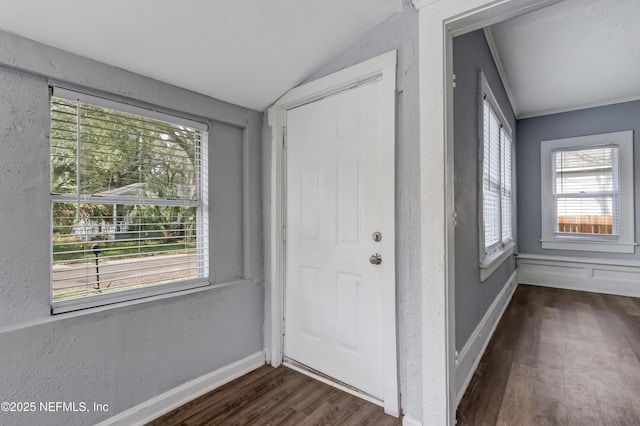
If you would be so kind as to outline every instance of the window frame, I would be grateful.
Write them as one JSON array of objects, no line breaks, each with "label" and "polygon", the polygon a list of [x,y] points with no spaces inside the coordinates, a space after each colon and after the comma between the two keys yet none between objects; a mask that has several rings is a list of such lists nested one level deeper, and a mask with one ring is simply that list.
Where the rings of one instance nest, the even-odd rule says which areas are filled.
[{"label": "window frame", "polygon": [[[549,140],[540,141],[541,159],[541,237],[540,241],[542,249],[587,251],[625,253],[635,253],[635,237],[634,173],[633,164],[633,130],[620,131]],[[553,155],[554,151],[565,149],[574,149],[598,147],[605,145],[618,145],[618,166],[619,186],[618,201],[619,223],[619,235],[616,239],[610,235],[591,234],[558,236],[555,230],[555,222],[554,177]]]},{"label": "window frame", "polygon": [[[56,85],[50,87],[50,96],[80,102],[107,109],[197,129],[201,132],[200,143],[199,169],[200,178],[197,182],[197,192],[196,219],[200,231],[196,233],[196,249],[198,253],[200,276],[171,282],[96,294],[63,300],[53,300],[53,249],[52,245],[54,221],[52,207],[55,202],[75,202],[90,203],[97,202],[104,203],[104,198],[95,200],[90,196],[81,196],[50,193],[50,222],[48,240],[50,252],[49,262],[50,274],[49,287],[51,314],[57,314],[108,305],[176,292],[190,290],[211,285],[209,277],[209,240],[208,236],[209,222],[208,177],[208,140],[209,124],[203,122],[153,109],[109,98],[86,93]],[[109,200],[131,203],[132,199],[120,199],[116,196]],[[168,201],[160,198],[152,205],[166,205]],[[51,172],[49,172],[49,192],[51,188]],[[52,161],[49,160],[49,169]]]},{"label": "window frame", "polygon": [[[478,192],[479,255],[480,280],[484,281],[514,252],[515,242],[514,230],[515,226],[515,139],[514,134],[508,122],[493,93],[484,73],[480,70],[478,100],[479,177]],[[499,205],[497,210],[499,215],[499,241],[488,250],[485,243],[484,198],[484,106],[485,98],[488,102],[500,123],[500,134],[498,140],[500,164],[500,180],[504,174],[502,158],[502,146],[504,134],[510,139],[511,153],[511,186],[510,190],[511,236],[510,240],[503,240],[502,199],[504,188],[501,181],[499,188]]]}]

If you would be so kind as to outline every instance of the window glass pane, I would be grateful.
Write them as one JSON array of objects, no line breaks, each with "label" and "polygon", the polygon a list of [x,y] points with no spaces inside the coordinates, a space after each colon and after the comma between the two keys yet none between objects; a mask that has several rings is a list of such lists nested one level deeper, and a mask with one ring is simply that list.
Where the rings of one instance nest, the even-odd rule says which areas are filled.
[{"label": "window glass pane", "polygon": [[500,124],[495,113],[492,108],[489,108],[490,112],[490,123],[488,144],[489,148],[489,176],[491,183],[497,186],[500,184]]},{"label": "window glass pane", "polygon": [[556,194],[582,193],[589,193],[607,191],[613,191],[613,160],[614,154],[617,158],[617,147],[610,146],[568,151],[555,151],[555,158],[556,182]]},{"label": "window glass pane", "polygon": [[491,109],[488,101],[485,99],[483,103],[483,188],[488,187],[490,168],[489,166],[490,164],[489,160],[490,156],[490,139],[488,136],[490,133],[490,111]]},{"label": "window glass pane", "polygon": [[501,127],[496,114],[488,100],[485,99],[483,105],[484,132],[483,137],[483,212],[485,249],[487,249],[501,242],[501,181],[502,177],[501,166],[500,141]]},{"label": "window glass pane", "polygon": [[608,197],[604,197],[557,198],[557,232],[566,233],[607,234],[613,234],[613,197]]},{"label": "window glass pane", "polygon": [[553,158],[555,177],[554,183],[555,187],[556,232],[575,234],[616,234],[618,227],[618,184],[618,146],[599,146],[569,150],[558,150],[553,153]]},{"label": "window glass pane", "polygon": [[77,189],[77,122],[76,109],[75,105],[69,101],[59,100],[54,98],[51,103],[50,155],[51,159],[51,193],[75,193]]},{"label": "window glass pane", "polygon": [[492,191],[486,190],[484,193],[484,216],[485,238],[485,247],[489,247],[500,242],[500,217],[499,213],[500,209],[500,195],[498,191]]},{"label": "window glass pane", "polygon": [[139,205],[85,204],[54,202],[52,209],[53,214],[52,245],[53,258],[52,273],[53,300],[90,295],[106,290],[113,291],[198,277],[202,266],[197,251],[196,207]]},{"label": "window glass pane", "polygon": [[202,207],[206,183],[206,154],[206,131],[53,96],[51,100],[51,128],[52,300],[57,301],[206,277],[208,269],[206,212]]},{"label": "window glass pane", "polygon": [[501,164],[501,205],[502,213],[501,217],[502,239],[503,244],[512,240],[512,182],[512,170],[511,139],[503,129],[502,131],[501,146],[502,159]]},{"label": "window glass pane", "polygon": [[[100,107],[53,97],[51,106],[51,133],[52,193],[67,194],[77,193],[78,179],[80,183],[80,194],[98,196],[113,196],[133,198],[154,198],[196,200],[197,165],[199,153],[200,131],[181,126]],[[79,142],[80,151],[80,168],[78,177],[76,148]]]}]

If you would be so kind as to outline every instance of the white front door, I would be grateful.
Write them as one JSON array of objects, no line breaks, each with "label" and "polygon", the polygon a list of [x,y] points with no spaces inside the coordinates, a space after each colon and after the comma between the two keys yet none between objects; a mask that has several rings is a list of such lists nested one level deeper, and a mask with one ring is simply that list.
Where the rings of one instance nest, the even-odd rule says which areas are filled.
[{"label": "white front door", "polygon": [[[383,83],[378,80],[287,111],[286,156],[287,160],[285,334],[285,357],[300,363],[382,400],[384,396],[383,353],[383,285],[394,285],[393,280],[383,280],[384,269],[394,265],[394,221],[392,215],[387,214],[394,201],[389,195],[394,182],[385,171],[393,171],[394,156],[385,155],[385,139],[381,124],[383,113]],[[370,257],[380,254],[381,264],[373,264]],[[386,270],[392,277],[395,271]]]}]

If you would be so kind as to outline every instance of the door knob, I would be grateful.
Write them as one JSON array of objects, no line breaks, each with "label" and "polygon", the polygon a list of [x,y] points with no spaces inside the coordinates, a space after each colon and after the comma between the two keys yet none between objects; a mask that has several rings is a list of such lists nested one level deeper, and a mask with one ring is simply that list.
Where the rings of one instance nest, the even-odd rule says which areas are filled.
[{"label": "door knob", "polygon": [[382,262],[382,256],[378,253],[376,253],[370,257],[369,260],[371,264],[376,265],[380,265]]}]

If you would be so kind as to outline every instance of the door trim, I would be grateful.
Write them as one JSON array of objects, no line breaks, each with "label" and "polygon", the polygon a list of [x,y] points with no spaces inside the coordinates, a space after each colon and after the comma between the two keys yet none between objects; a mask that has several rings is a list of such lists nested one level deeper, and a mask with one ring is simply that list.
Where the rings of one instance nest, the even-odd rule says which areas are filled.
[{"label": "door trim", "polygon": [[419,53],[418,66],[420,94],[420,171],[421,293],[422,331],[422,424],[456,425],[456,408],[455,370],[457,364],[455,338],[455,251],[454,160],[453,156],[454,138],[453,113],[453,37],[467,33],[558,2],[563,0],[411,0],[419,12]]},{"label": "door trim", "polygon": [[[275,368],[283,363],[284,299],[286,263],[285,237],[286,215],[286,151],[284,147],[287,110],[327,97],[372,81],[383,81],[381,128],[385,158],[395,158],[396,51],[394,50],[290,90],[268,110],[268,125],[271,129],[270,176],[270,237],[269,246],[270,258],[265,260],[270,265],[270,296],[266,303],[270,309],[266,319],[271,321],[265,325],[265,333],[270,340],[266,349],[268,360]],[[396,328],[397,329],[395,272],[395,235],[384,236],[394,250],[386,256],[382,279],[383,318],[382,325],[383,387],[384,409],[386,413],[396,416],[400,414],[399,399]],[[392,167],[383,171],[385,185],[381,190],[390,201],[386,213],[395,224],[395,165],[393,161]]]}]

